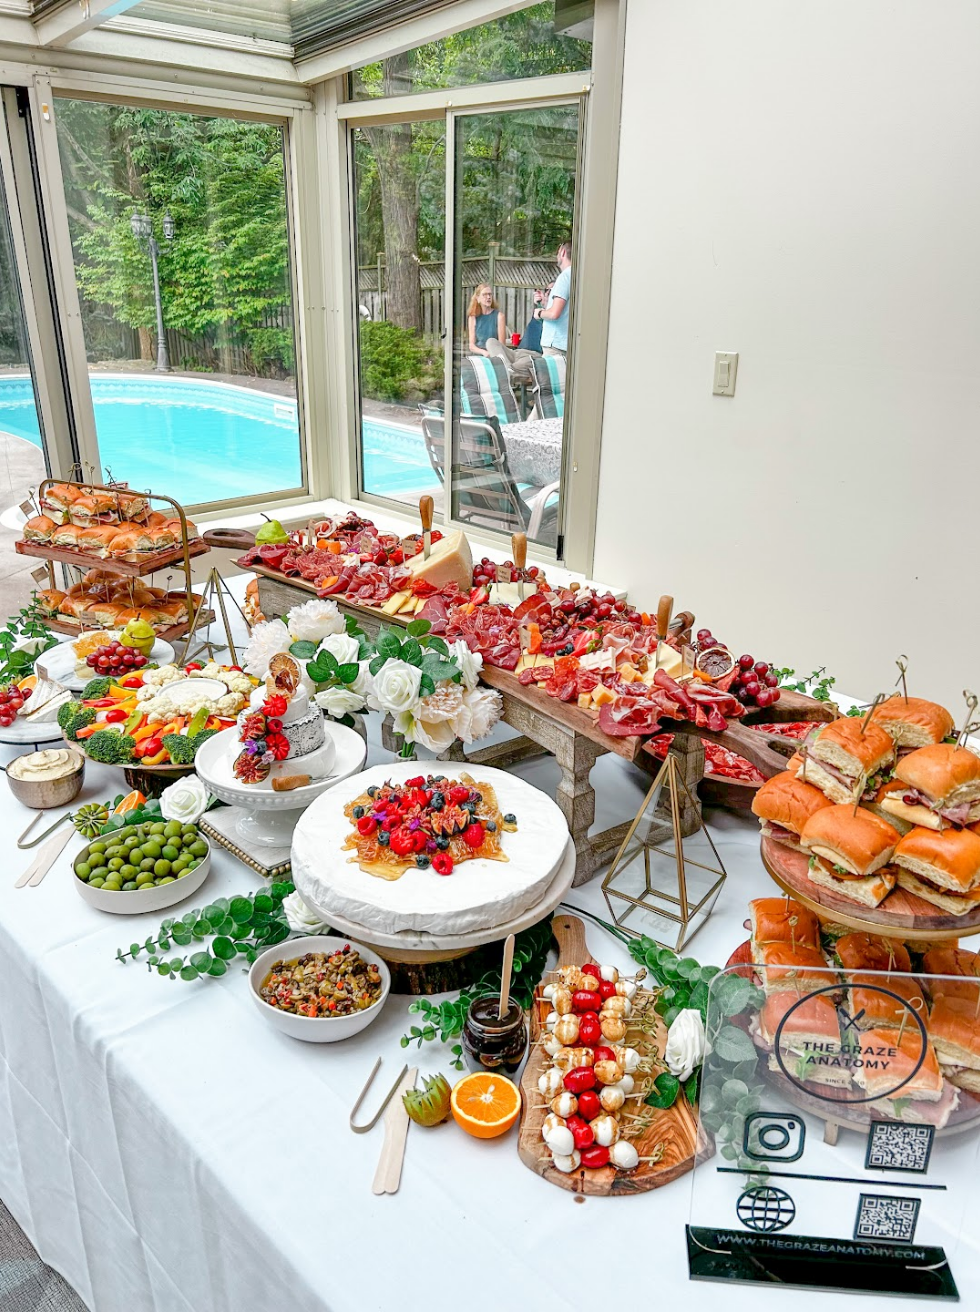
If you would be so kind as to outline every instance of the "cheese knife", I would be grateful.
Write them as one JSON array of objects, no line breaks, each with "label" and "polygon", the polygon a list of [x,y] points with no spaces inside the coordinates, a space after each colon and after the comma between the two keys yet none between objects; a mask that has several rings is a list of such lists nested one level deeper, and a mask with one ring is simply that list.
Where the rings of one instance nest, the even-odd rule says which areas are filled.
[{"label": "cheese knife", "polygon": [[389,1104],[384,1117],[385,1139],[371,1191],[377,1195],[397,1193],[399,1187],[409,1123],[409,1118],[403,1102],[403,1095],[414,1087],[419,1068],[411,1068],[404,1077]]},{"label": "cheese knife", "polygon": [[431,533],[434,505],[432,495],[422,495],[419,501],[419,508],[423,533],[423,558],[428,560],[431,550]]}]

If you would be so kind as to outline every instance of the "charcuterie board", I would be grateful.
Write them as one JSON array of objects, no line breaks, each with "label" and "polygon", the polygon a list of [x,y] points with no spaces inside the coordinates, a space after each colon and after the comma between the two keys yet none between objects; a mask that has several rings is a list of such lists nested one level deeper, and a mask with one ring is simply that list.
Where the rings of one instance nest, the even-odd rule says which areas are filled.
[{"label": "charcuterie board", "polygon": [[[682,1094],[670,1109],[643,1108],[650,1116],[649,1125],[632,1140],[641,1158],[659,1156],[657,1161],[643,1161],[632,1171],[620,1171],[611,1166],[594,1169],[580,1168],[566,1175],[555,1167],[540,1133],[547,1111],[537,1083],[552,1062],[539,1041],[546,1030],[545,1020],[551,1008],[539,984],[530,1016],[530,1054],[521,1080],[522,1106],[517,1150],[524,1164],[548,1181],[574,1193],[592,1196],[626,1196],[651,1190],[671,1182],[694,1167],[697,1142],[697,1115]],[[553,917],[552,929],[559,946],[558,967],[596,962],[587,949],[584,926],[579,918],[564,914]],[[667,1033],[661,1022],[657,1035],[657,1049],[662,1055]]]},{"label": "charcuterie board", "polygon": [[955,940],[961,937],[980,933],[980,907],[961,916],[945,914],[932,904],[896,886],[878,906],[873,908],[856,903],[814,883],[808,876],[808,856],[766,837],[761,839],[762,860],[769,874],[784,891],[795,897],[821,919],[856,930],[879,934],[890,934],[908,941],[924,940],[928,941]]}]

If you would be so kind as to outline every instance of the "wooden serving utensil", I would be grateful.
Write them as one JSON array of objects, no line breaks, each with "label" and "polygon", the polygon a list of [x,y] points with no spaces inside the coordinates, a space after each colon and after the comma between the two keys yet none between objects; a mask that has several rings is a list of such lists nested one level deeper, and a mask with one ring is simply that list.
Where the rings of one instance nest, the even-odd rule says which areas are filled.
[{"label": "wooden serving utensil", "polygon": [[515,936],[512,932],[505,941],[501,979],[501,986],[498,1011],[498,1018],[502,1021],[506,1018],[509,1008],[509,996],[515,945]]},{"label": "wooden serving utensil", "polygon": [[418,1068],[411,1068],[401,1081],[387,1108],[384,1119],[385,1137],[371,1191],[377,1195],[397,1193],[399,1187],[410,1120],[403,1101],[404,1095],[415,1086]]},{"label": "wooden serving utensil", "polygon": [[524,578],[523,573],[526,567],[528,542],[526,532],[517,532],[512,535],[512,556],[517,574],[518,591],[520,600],[524,601]]},{"label": "wooden serving utensil", "polygon": [[419,507],[423,536],[423,558],[428,560],[431,550],[431,534],[434,506],[432,495],[422,495],[419,501]]},{"label": "wooden serving utensil", "polygon": [[675,598],[666,594],[661,596],[658,605],[656,617],[656,631],[658,642],[655,658],[655,669],[659,667],[659,647],[661,642],[665,641],[669,633],[671,617]]}]

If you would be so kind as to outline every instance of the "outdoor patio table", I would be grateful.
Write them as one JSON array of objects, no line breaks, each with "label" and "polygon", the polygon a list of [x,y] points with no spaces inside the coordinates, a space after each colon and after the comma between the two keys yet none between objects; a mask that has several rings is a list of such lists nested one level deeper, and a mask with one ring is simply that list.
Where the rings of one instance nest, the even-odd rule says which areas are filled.
[{"label": "outdoor patio table", "polygon": [[518,423],[501,425],[501,429],[507,454],[509,468],[516,481],[536,487],[542,487],[559,480],[562,448],[563,419],[558,418],[528,420]]},{"label": "outdoor patio table", "polygon": [[[582,1207],[519,1162],[515,1132],[489,1143],[470,1139],[452,1123],[430,1131],[411,1127],[400,1192],[383,1198],[370,1193],[384,1130],[352,1135],[347,1116],[378,1054],[385,1059],[377,1086],[384,1089],[407,1057],[425,1072],[451,1071],[439,1044],[405,1052],[398,1043],[410,1024],[406,997],[392,996],[374,1026],[343,1044],[298,1043],[261,1021],[238,967],[219,980],[167,982],[138,964],[120,965],[114,953],[156,930],[160,916],[119,917],[98,913],[74,893],[70,861],[83,841],[75,837],[39,888],[13,889],[32,854],[15,850],[15,839],[33,816],[2,789],[0,807],[5,855],[0,891],[0,1194],[45,1261],[62,1273],[96,1312],[350,1312],[352,1308],[492,1312],[501,1306],[576,1310],[605,1303],[622,1263],[638,1301],[698,1308],[720,1298],[727,1312],[776,1311],[786,1304],[781,1291],[729,1285],[722,1295],[688,1283],[685,1240],[692,1177],[629,1199],[589,1199]],[[711,831],[730,875],[711,918],[690,949],[703,961],[722,964],[742,939],[747,899],[774,891],[760,864],[757,826],[728,813],[716,813]],[[607,755],[595,767],[610,774],[601,792],[603,824],[628,817],[639,805],[646,779],[622,760]],[[212,874],[192,905],[253,889],[258,878],[228,854],[216,849]],[[963,1246],[954,1267],[964,1307],[978,1306],[980,1261]],[[120,776],[109,767],[89,764],[80,804],[120,792]],[[853,1300],[840,1295],[793,1293],[797,1312],[853,1312]],[[586,931],[593,955],[625,968],[626,951],[596,926]],[[552,792],[558,775],[553,761],[522,762],[518,773]],[[571,894],[570,902],[606,916],[598,879]],[[624,1257],[566,1263],[559,1254],[595,1252],[596,1242]],[[883,1312],[894,1304],[865,1294],[864,1312]],[[2,747],[0,761],[8,762],[18,749]],[[369,764],[386,759],[375,743]]]}]

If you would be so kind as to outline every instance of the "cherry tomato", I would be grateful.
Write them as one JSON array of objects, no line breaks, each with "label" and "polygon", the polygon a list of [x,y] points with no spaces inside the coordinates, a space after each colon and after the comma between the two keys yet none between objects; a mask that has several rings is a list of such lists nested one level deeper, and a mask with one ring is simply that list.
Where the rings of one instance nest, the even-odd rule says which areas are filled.
[{"label": "cherry tomato", "polygon": [[[574,1145],[580,1152],[590,1147],[595,1141],[594,1133],[589,1124],[579,1117],[569,1118],[567,1125],[573,1136]],[[578,1122],[573,1126],[572,1121]]]},{"label": "cherry tomato", "polygon": [[601,980],[599,986],[598,992],[600,997],[604,1000],[616,994],[616,985],[610,981]]},{"label": "cherry tomato", "polygon": [[567,1072],[562,1080],[565,1089],[577,1095],[595,1088],[596,1081],[593,1069],[586,1067],[579,1067]]},{"label": "cherry tomato", "polygon": [[600,1023],[594,1012],[590,1012],[582,1015],[580,1022],[578,1040],[579,1044],[586,1046],[592,1046],[601,1041],[603,1037]]},{"label": "cherry tomato", "polygon": [[124,721],[129,718],[127,711],[118,707],[108,710],[105,716],[105,723],[114,723]]},{"label": "cherry tomato", "polygon": [[602,1106],[598,1094],[592,1090],[585,1090],[578,1097],[578,1113],[586,1122],[590,1122],[602,1112]]},{"label": "cherry tomato", "polygon": [[157,754],[162,751],[163,747],[162,740],[158,737],[151,737],[142,744],[144,756],[152,756]]},{"label": "cherry tomato", "polygon": [[237,672],[243,672],[242,667],[236,665],[232,665],[226,668],[230,671]]},{"label": "cherry tomato", "polygon": [[130,676],[122,681],[121,687],[133,689],[137,689],[143,686],[143,679],[138,676]]},{"label": "cherry tomato", "polygon": [[581,1165],[591,1169],[599,1168],[609,1164],[609,1149],[603,1146],[594,1144],[581,1149]]},{"label": "cherry tomato", "polygon": [[576,990],[572,997],[572,1006],[574,1011],[578,1013],[589,1011],[597,1012],[601,1008],[602,999],[598,991]]},{"label": "cherry tomato", "polygon": [[184,667],[186,671],[199,671],[204,668],[200,662],[190,662]]},{"label": "cherry tomato", "polygon": [[612,1061],[616,1060],[615,1054],[611,1048],[607,1046],[597,1046],[594,1050],[594,1061],[597,1062],[605,1060]]},{"label": "cherry tomato", "polygon": [[113,698],[106,698],[93,701],[87,704],[98,709],[106,709],[115,707],[116,704]]},{"label": "cherry tomato", "polygon": [[600,968],[597,964],[590,962],[581,967],[581,973],[591,975],[597,979],[601,979],[601,973]]},{"label": "cherry tomato", "polygon": [[362,816],[357,822],[358,833],[364,836],[369,836],[376,830],[377,823],[373,816]]}]

